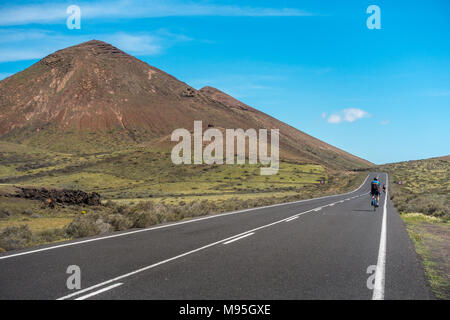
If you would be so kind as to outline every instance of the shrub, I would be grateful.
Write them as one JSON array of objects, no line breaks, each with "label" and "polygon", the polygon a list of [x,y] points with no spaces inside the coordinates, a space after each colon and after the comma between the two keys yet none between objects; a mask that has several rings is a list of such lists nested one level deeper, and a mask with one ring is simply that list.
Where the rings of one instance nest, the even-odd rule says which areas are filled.
[{"label": "shrub", "polygon": [[125,205],[118,205],[120,206],[116,206],[114,211],[116,212],[114,213],[125,215],[123,214],[128,214],[129,212],[129,207]]},{"label": "shrub", "polygon": [[64,238],[65,234],[63,229],[50,229],[41,232],[37,235],[39,238],[40,242],[51,242],[62,239]]},{"label": "shrub", "polygon": [[154,206],[153,202],[149,201],[141,201],[143,202],[139,202],[134,208],[135,211],[150,211],[154,209]]},{"label": "shrub", "polygon": [[109,208],[114,208],[116,205],[113,201],[109,200],[104,204],[104,205]]},{"label": "shrub", "polygon": [[68,236],[72,237],[77,238],[96,235],[102,232],[92,219],[86,216],[78,216],[65,227],[65,232]]},{"label": "shrub", "polygon": [[95,224],[99,230],[101,235],[102,234],[109,233],[113,231],[113,227],[108,223],[104,222],[103,219],[97,219],[95,223]]},{"label": "shrub", "polygon": [[106,222],[110,224],[113,228],[116,231],[120,231],[128,229],[132,227],[133,225],[133,221],[122,215],[116,214],[112,214],[107,216]]},{"label": "shrub", "polygon": [[162,203],[158,203],[158,204],[154,206],[154,211],[159,214],[164,215],[168,213],[168,209],[165,204]]},{"label": "shrub", "polygon": [[27,209],[23,211],[23,214],[28,216],[32,216],[33,215],[33,211],[31,209]]},{"label": "shrub", "polygon": [[415,194],[403,194],[393,189],[393,194],[392,192],[391,198],[399,211],[403,213],[416,212],[443,218],[446,221],[450,215],[450,210],[448,202],[445,195]]},{"label": "shrub", "polygon": [[7,209],[4,209],[0,212],[5,216],[10,216],[12,215],[11,211]]},{"label": "shrub", "polygon": [[133,227],[140,228],[145,228],[155,224],[159,223],[158,219],[156,215],[150,212],[138,212],[133,214],[134,221],[133,226]]},{"label": "shrub", "polygon": [[2,230],[0,234],[0,247],[1,247],[7,250],[12,250],[24,248],[28,244],[32,241],[32,233],[27,225],[8,227]]},{"label": "shrub", "polygon": [[0,219],[7,219],[9,216],[5,213],[2,211],[0,211]]}]

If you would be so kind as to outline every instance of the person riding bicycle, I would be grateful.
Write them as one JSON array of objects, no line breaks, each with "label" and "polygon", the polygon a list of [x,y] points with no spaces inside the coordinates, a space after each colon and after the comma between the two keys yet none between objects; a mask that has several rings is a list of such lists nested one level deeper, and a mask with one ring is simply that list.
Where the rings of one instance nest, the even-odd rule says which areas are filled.
[{"label": "person riding bicycle", "polygon": [[380,198],[380,190],[381,184],[378,180],[378,177],[375,177],[373,181],[371,183],[371,190],[372,202],[374,199],[376,195],[377,201],[378,205],[379,204]]}]

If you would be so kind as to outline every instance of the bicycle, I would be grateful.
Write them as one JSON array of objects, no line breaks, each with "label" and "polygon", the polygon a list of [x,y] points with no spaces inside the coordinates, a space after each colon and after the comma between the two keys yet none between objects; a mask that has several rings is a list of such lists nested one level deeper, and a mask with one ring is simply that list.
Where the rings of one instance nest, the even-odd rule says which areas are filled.
[{"label": "bicycle", "polygon": [[373,206],[374,210],[375,211],[377,210],[375,209],[379,207],[379,204],[377,200],[377,196],[375,194],[371,202],[371,206]]}]

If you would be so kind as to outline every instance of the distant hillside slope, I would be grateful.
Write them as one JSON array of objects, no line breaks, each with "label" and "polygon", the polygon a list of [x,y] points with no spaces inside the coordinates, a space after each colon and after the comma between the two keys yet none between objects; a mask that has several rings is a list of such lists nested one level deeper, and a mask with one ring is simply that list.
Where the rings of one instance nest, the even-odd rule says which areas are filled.
[{"label": "distant hillside slope", "polygon": [[450,219],[450,156],[445,157],[403,162],[384,165],[380,169],[389,173],[392,186],[391,194],[394,202],[401,213],[421,213],[442,218],[446,220]]},{"label": "distant hillside slope", "polygon": [[293,159],[297,156],[319,163],[324,162],[333,167],[345,167],[352,168],[353,164],[357,167],[374,165],[369,162],[330,145],[305,133],[298,130],[274,118],[247,105],[217,89],[208,86],[198,90],[203,94],[218,102],[223,104],[235,112],[240,113],[242,118],[245,118],[248,123],[255,123],[258,128],[278,128],[280,131],[280,138],[287,157],[291,156]]},{"label": "distant hillside slope", "polygon": [[433,292],[438,299],[448,300],[450,296],[450,267],[448,258],[450,253],[450,156],[446,156],[429,159],[388,164],[379,168],[389,173],[391,186],[390,193],[392,199],[406,225],[407,230],[414,244],[416,252],[421,257],[426,274]]}]

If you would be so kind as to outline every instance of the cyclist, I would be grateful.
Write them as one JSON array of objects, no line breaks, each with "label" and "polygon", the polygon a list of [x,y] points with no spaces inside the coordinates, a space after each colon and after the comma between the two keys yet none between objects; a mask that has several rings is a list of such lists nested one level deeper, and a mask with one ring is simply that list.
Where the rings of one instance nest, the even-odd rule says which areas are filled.
[{"label": "cyclist", "polygon": [[372,204],[375,197],[376,195],[377,201],[378,205],[379,204],[380,198],[380,190],[381,184],[378,180],[378,177],[375,177],[373,181],[371,182],[371,186]]}]

